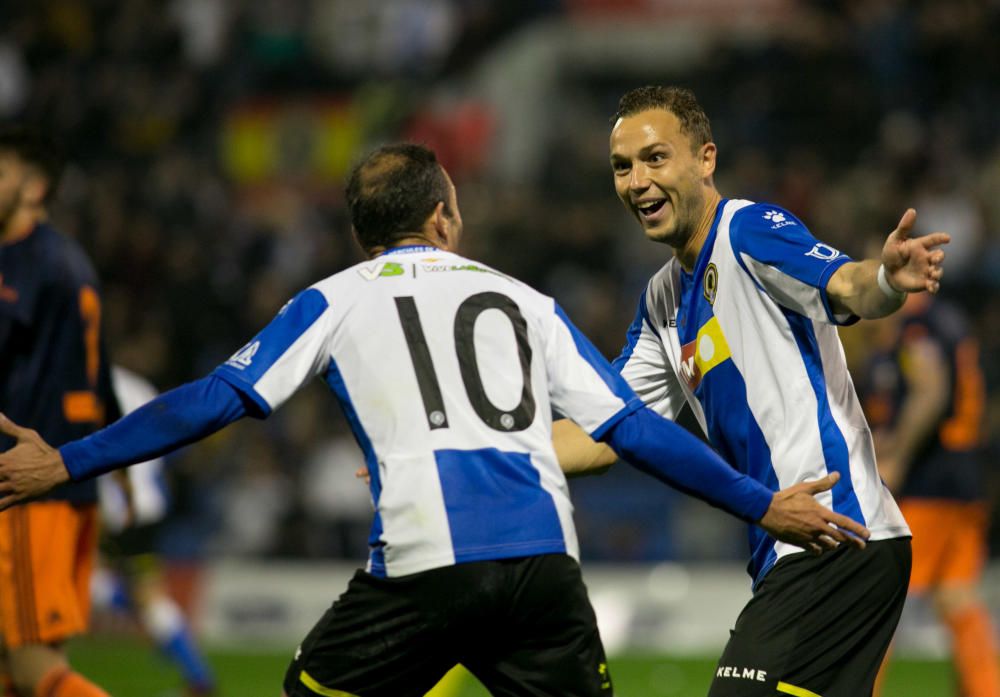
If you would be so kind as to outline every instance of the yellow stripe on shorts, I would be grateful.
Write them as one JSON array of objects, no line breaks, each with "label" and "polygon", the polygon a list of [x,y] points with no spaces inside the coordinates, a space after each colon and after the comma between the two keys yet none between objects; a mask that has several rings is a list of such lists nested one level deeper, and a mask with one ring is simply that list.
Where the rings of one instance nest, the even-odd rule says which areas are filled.
[{"label": "yellow stripe on shorts", "polygon": [[308,688],[317,694],[327,697],[357,697],[347,692],[325,687],[318,682],[303,669],[300,673],[300,681]]},{"label": "yellow stripe on shorts", "polygon": [[464,686],[469,683],[472,679],[471,675],[463,666],[459,664],[446,674],[436,686],[424,696],[427,697],[454,697],[459,694]]},{"label": "yellow stripe on shorts", "polygon": [[791,695],[794,697],[821,697],[820,695],[804,688],[799,687],[783,682],[779,681],[776,688],[778,692],[780,692]]}]

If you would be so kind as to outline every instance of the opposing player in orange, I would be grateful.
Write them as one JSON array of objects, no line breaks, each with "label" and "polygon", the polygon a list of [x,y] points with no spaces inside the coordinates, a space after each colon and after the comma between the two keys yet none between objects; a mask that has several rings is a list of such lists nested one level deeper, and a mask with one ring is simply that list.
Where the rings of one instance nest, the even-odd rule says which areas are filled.
[{"label": "opposing player in orange", "polygon": [[900,502],[900,507],[913,533],[913,563],[909,593],[929,595],[938,616],[951,633],[955,665],[963,697],[1000,697],[1000,668],[991,620],[977,589],[987,553],[986,536],[988,513],[984,497],[982,435],[985,395],[976,342],[970,335],[967,320],[957,307],[927,295],[912,295],[898,314],[880,324],[864,381],[865,407],[875,433],[880,474]]},{"label": "opposing player in orange", "polygon": [[[49,226],[46,205],[56,189],[63,164],[46,138],[23,128],[0,129],[0,411],[11,414],[50,441],[62,443],[87,435],[117,415],[118,407],[111,393],[109,368],[102,349],[100,328],[101,306],[93,266],[78,245]],[[70,668],[61,646],[68,637],[86,630],[89,608],[89,581],[97,541],[96,486],[95,481],[62,485],[46,495],[0,512],[0,669],[5,697],[107,697],[107,693]],[[0,449],[11,446],[12,440],[0,434]]]}]

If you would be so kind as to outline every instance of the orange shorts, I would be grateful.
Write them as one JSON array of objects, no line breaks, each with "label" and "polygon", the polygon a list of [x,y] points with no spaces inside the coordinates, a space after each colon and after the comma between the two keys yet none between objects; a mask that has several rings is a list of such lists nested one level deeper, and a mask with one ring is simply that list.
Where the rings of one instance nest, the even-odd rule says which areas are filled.
[{"label": "orange shorts", "polygon": [[981,576],[987,553],[986,538],[988,511],[984,503],[947,500],[919,499],[903,499],[899,506],[912,531],[913,563],[909,591],[916,593],[943,586],[976,584]]},{"label": "orange shorts", "polygon": [[98,521],[96,505],[77,506],[64,501],[39,501],[0,511],[0,635],[8,648],[16,648],[27,644],[56,643],[86,630],[90,606],[89,584],[97,546]]}]

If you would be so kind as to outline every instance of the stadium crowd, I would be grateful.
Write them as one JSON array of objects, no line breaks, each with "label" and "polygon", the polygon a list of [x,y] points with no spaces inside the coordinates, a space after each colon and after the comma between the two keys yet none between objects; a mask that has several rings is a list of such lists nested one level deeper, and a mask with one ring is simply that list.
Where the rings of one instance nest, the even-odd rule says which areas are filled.
[{"label": "stadium crowd", "polygon": [[[360,259],[347,227],[341,176],[354,154],[385,139],[407,137],[430,141],[444,156],[462,194],[467,227],[477,229],[475,256],[552,294],[609,358],[614,356],[644,281],[665,259],[652,257],[614,199],[606,153],[607,122],[556,130],[536,181],[501,182],[490,160],[496,115],[488,104],[461,95],[476,62],[520,29],[540,20],[597,22],[617,4],[641,13],[644,2],[465,0],[392,0],[374,5],[343,0],[133,0],[50,0],[0,5],[0,119],[34,122],[59,135],[74,159],[56,205],[56,225],[82,240],[97,265],[104,286],[106,326],[114,360],[166,386],[206,373],[243,344],[294,292]],[[721,32],[709,60],[679,75],[577,73],[569,77],[576,102],[552,105],[553,117],[568,118],[578,106],[605,119],[622,90],[646,82],[676,81],[695,87],[713,118],[714,136],[728,154],[719,166],[718,188],[785,205],[828,241],[858,258],[912,204],[921,230],[946,229],[953,234],[943,292],[975,317],[991,403],[987,433],[1000,434],[1000,332],[1000,250],[1000,132],[997,128],[1000,5],[990,0],[789,2],[783,23],[758,42],[729,42]],[[260,427],[235,427],[177,458],[174,469],[179,514],[164,542],[167,555],[236,554],[363,558],[369,511],[363,486],[352,481],[358,459],[344,423],[323,421],[315,404],[330,397],[317,387],[300,396]],[[722,517],[646,485],[625,469],[574,483],[583,559],[741,558],[745,542]],[[707,520],[670,536],[670,519]],[[427,95],[455,94],[443,116]],[[311,148],[323,140],[330,159],[313,163]],[[864,346],[858,341],[851,358],[863,362]],[[262,141],[274,151],[253,150]]]}]

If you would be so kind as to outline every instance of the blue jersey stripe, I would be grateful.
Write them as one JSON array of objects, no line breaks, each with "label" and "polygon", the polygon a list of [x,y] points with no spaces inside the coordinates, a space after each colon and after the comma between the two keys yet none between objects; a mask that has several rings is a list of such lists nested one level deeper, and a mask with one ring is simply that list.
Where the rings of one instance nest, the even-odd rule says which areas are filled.
[{"label": "blue jersey stripe", "polygon": [[553,497],[540,485],[540,474],[533,465],[529,453],[505,452],[495,448],[474,450],[438,450],[434,453],[447,514],[456,563],[550,553],[564,553],[566,549],[563,531]]},{"label": "blue jersey stripe", "polygon": [[612,366],[619,372],[623,370],[628,361],[631,357],[641,335],[642,329],[644,322],[655,333],[656,330],[651,321],[648,313],[646,297],[648,289],[644,288],[640,296],[637,311],[634,319],[627,331],[626,338],[626,343],[618,357],[612,362]]},{"label": "blue jersey stripe", "polygon": [[593,344],[576,328],[559,305],[555,303],[555,310],[556,314],[569,330],[579,355],[593,368],[610,390],[626,404],[636,398],[634,391]]},{"label": "blue jersey stripe", "polygon": [[313,287],[301,292],[287,304],[267,326],[230,359],[216,369],[215,373],[229,382],[241,384],[251,389],[244,391],[269,414],[272,409],[253,387],[288,350],[319,318],[327,309],[329,305],[323,293]]},{"label": "blue jersey stripe", "polygon": [[377,457],[371,440],[363,426],[351,399],[340,369],[335,360],[331,358],[325,378],[328,385],[336,396],[355,438],[363,453],[370,478],[370,487],[376,510],[369,538],[371,573],[376,576],[386,577],[384,553],[381,540],[383,525],[377,507],[381,491],[381,484]]},{"label": "blue jersey stripe", "polygon": [[865,526],[866,521],[855,493],[851,476],[849,452],[845,438],[834,418],[829,405],[825,378],[820,351],[811,320],[782,307],[782,312],[788,321],[808,374],[818,405],[817,415],[822,447],[828,471],[838,471],[842,477],[833,490],[833,511],[848,516]]}]

